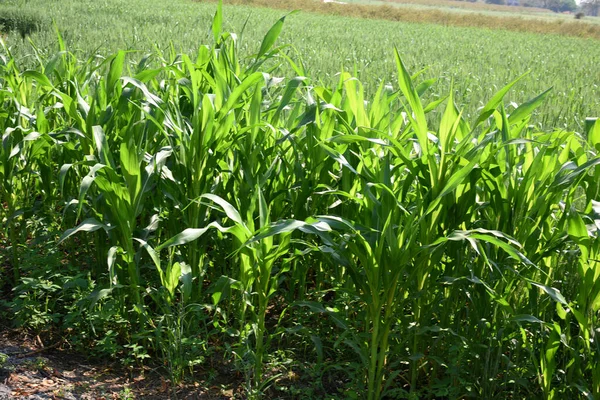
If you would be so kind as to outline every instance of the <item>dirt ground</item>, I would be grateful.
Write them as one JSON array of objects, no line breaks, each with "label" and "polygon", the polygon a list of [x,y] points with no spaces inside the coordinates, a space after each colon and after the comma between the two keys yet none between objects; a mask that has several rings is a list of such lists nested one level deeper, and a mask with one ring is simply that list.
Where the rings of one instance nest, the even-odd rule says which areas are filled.
[{"label": "dirt ground", "polygon": [[233,391],[215,387],[204,387],[198,383],[172,387],[167,381],[151,371],[127,371],[119,370],[119,366],[108,364],[90,362],[80,355],[70,353],[62,349],[60,343],[50,344],[42,343],[39,337],[26,337],[22,332],[5,330],[0,332],[0,400],[17,399],[42,400],[53,399],[111,400],[118,399],[232,399],[241,397],[233,395]]}]

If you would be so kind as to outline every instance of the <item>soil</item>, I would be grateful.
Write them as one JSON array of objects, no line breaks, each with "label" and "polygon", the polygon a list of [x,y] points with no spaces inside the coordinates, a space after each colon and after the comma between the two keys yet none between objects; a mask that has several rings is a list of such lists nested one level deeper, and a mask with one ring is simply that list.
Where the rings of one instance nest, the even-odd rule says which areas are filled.
[{"label": "soil", "polygon": [[234,395],[233,390],[225,390],[218,386],[209,386],[198,383],[189,383],[175,387],[162,377],[151,371],[139,371],[123,370],[121,366],[98,362],[91,362],[81,355],[71,353],[62,349],[61,343],[45,344],[37,337],[29,337],[21,331],[11,331],[5,330],[0,332],[0,400],[19,399],[39,400],[60,399],[72,400],[77,399],[87,400],[132,399],[142,398],[147,399],[229,399],[240,398],[238,394]]}]

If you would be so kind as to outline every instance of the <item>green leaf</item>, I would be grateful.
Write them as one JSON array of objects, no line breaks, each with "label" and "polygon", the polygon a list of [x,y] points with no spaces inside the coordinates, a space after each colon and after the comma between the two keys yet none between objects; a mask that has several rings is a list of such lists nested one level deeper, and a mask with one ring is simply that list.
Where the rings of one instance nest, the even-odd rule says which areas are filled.
[{"label": "green leaf", "polygon": [[408,102],[414,114],[414,122],[413,127],[423,153],[428,155],[428,148],[429,140],[427,134],[428,129],[425,115],[419,95],[415,89],[410,75],[401,59],[397,47],[395,50],[395,57],[397,68],[400,88]]},{"label": "green leaf", "polygon": [[248,242],[248,244],[256,242],[268,237],[275,236],[284,233],[291,232],[297,229],[306,225],[306,223],[302,221],[294,220],[282,220],[274,223],[260,230],[260,233],[252,237]]},{"label": "green leaf", "polygon": [[521,314],[522,315],[517,315],[510,319],[517,322],[525,322],[536,323],[545,324],[545,322],[531,315],[527,315]]},{"label": "green leaf", "polygon": [[223,275],[209,288],[208,293],[210,293],[213,301],[213,305],[218,305],[221,300],[225,299],[228,295],[231,287],[237,288],[241,288],[240,282],[229,277]]},{"label": "green leaf", "polygon": [[134,240],[138,241],[141,245],[147,252],[150,257],[154,263],[156,268],[159,273],[159,277],[162,285],[164,285],[165,277],[161,265],[160,257],[157,251],[153,248],[145,241],[139,238],[134,238]]},{"label": "green leaf", "polygon": [[565,165],[557,175],[553,184],[558,187],[563,187],[573,185],[575,181],[591,168],[596,166],[600,164],[600,156],[592,159],[577,167],[573,162],[567,164],[569,165]]},{"label": "green leaf", "polygon": [[255,72],[244,79],[241,84],[235,87],[229,96],[226,103],[220,111],[221,116],[223,116],[233,109],[236,103],[244,93],[251,87],[262,81],[264,82],[264,75],[260,72]]},{"label": "green leaf", "polygon": [[73,165],[73,164],[68,163],[63,165],[62,165],[59,171],[59,182],[60,192],[64,194],[64,184],[66,176],[69,170]]},{"label": "green leaf", "polygon": [[289,220],[280,220],[259,230],[259,233],[252,237],[247,243],[248,244],[256,242],[268,237],[275,236],[284,233],[293,232],[291,231],[299,230],[306,233],[321,234],[321,233],[331,231],[329,224],[324,221],[307,222],[291,219]]},{"label": "green leaf", "polygon": [[93,218],[88,218],[81,223],[77,227],[69,229],[63,233],[58,242],[58,244],[62,243],[66,239],[75,234],[81,232],[93,232],[103,228],[106,232],[112,228],[100,222]]},{"label": "green leaf", "polygon": [[82,180],[79,190],[79,195],[78,199],[79,203],[77,216],[78,218],[81,213],[83,206],[84,199],[93,182],[94,182],[97,177],[97,172],[106,167],[106,165],[98,163],[91,168],[89,172]]},{"label": "green leaf", "polygon": [[111,295],[114,290],[119,289],[123,287],[122,285],[115,285],[111,287],[103,289],[97,289],[92,292],[87,298],[90,302],[89,307],[90,311],[97,303],[97,302]]},{"label": "green leaf", "polygon": [[457,111],[454,102],[453,91],[453,87],[451,84],[450,93],[444,114],[440,123],[439,131],[438,138],[439,136],[440,145],[442,150],[442,154],[445,154],[448,150],[450,146],[450,143],[453,139],[455,130],[456,130],[461,117]]},{"label": "green leaf", "polygon": [[324,149],[330,156],[332,158],[338,162],[343,166],[344,166],[354,173],[358,175],[358,173],[347,160],[340,152],[322,143],[319,143],[320,147]]},{"label": "green leaf", "polygon": [[271,122],[274,125],[279,118],[280,114],[284,108],[288,105],[298,87],[308,78],[302,77],[295,77],[286,85],[286,89],[282,98],[279,103],[279,105]]},{"label": "green leaf", "polygon": [[569,306],[566,300],[559,290],[539,283],[533,281],[529,281],[531,284],[539,288],[547,294],[555,301],[565,306]]},{"label": "green leaf", "polygon": [[187,303],[191,297],[193,284],[193,276],[191,267],[186,263],[180,263],[181,273],[180,279],[182,283],[183,301]]},{"label": "green leaf", "polygon": [[259,51],[257,56],[257,60],[261,58],[265,54],[272,48],[279,36],[281,32],[286,18],[291,15],[299,11],[292,11],[292,12],[281,18],[272,26],[264,37]]},{"label": "green leaf", "polygon": [[130,84],[135,87],[141,90],[144,95],[145,99],[152,105],[157,108],[159,108],[163,102],[159,97],[151,93],[145,84],[139,80],[134,78],[128,77],[122,77],[121,80],[126,84]]},{"label": "green leaf", "polygon": [[442,191],[430,205],[426,211],[426,215],[431,213],[439,204],[442,198],[451,192],[455,190],[458,186],[464,182],[464,181],[475,167],[478,161],[478,157],[475,157],[466,165],[452,175],[448,180]]},{"label": "green leaf", "polygon": [[163,249],[188,243],[194,241],[200,237],[210,229],[210,226],[203,228],[188,228],[179,233],[160,245],[156,247],[156,251],[160,252]]},{"label": "green leaf", "polygon": [[493,96],[484,107],[474,125],[473,128],[477,127],[481,123],[488,119],[498,107],[502,101],[507,92],[520,80],[530,72],[527,72],[516,79],[504,87]]},{"label": "green leaf", "polygon": [[559,317],[560,318],[563,320],[565,320],[567,316],[568,308],[566,311],[559,302],[556,302],[556,310]]},{"label": "green leaf", "polygon": [[114,56],[110,64],[110,67],[106,82],[106,97],[110,99],[113,95],[115,86],[119,80],[123,72],[124,63],[126,54],[125,51],[121,50]]},{"label": "green leaf", "polygon": [[370,142],[378,145],[385,146],[390,145],[384,141],[385,140],[356,135],[346,134],[342,135],[338,135],[333,137],[327,140],[330,142],[342,144],[347,144],[361,142]]},{"label": "green leaf", "polygon": [[587,134],[587,138],[589,145],[597,151],[600,152],[600,118],[587,118],[586,121]]},{"label": "green leaf", "polygon": [[415,89],[420,98],[424,93],[432,86],[436,83],[437,79],[436,78],[432,78],[423,81],[417,85]]},{"label": "green leaf", "polygon": [[222,0],[219,0],[218,4],[217,9],[214,16],[212,26],[212,30],[213,34],[214,42],[217,43],[221,34],[222,30],[222,22],[223,18],[222,7]]},{"label": "green leaf", "polygon": [[587,262],[590,252],[590,240],[587,228],[583,220],[579,214],[574,208],[568,214],[567,218],[568,226],[568,234],[571,239],[577,244],[581,251],[581,256],[584,262]]},{"label": "green leaf", "polygon": [[245,226],[241,216],[237,210],[228,202],[222,198],[216,195],[210,194],[204,194],[199,197],[204,198],[212,201],[220,206],[227,216],[230,219],[237,224]]},{"label": "green leaf", "polygon": [[114,168],[114,163],[112,159],[111,149],[109,147],[106,138],[105,132],[101,126],[96,125],[92,127],[94,141],[96,146],[96,150],[98,155],[99,162],[105,165],[110,166]]},{"label": "green leaf", "polygon": [[175,262],[167,266],[165,281],[163,284],[168,291],[172,298],[174,296],[181,274],[181,266],[179,262]]},{"label": "green leaf", "polygon": [[525,119],[530,116],[533,111],[543,102],[548,94],[552,89],[551,87],[539,95],[532,99],[518,106],[510,115],[508,119],[510,124],[514,124],[519,122]]},{"label": "green leaf", "polygon": [[117,254],[121,252],[122,254],[122,248],[121,248],[117,246],[112,246],[109,250],[107,254],[107,263],[109,274],[111,284],[116,284],[116,276],[114,267],[116,262]]},{"label": "green leaf", "polygon": [[28,70],[23,73],[23,76],[27,78],[31,78],[34,80],[44,88],[53,89],[54,87],[46,75],[34,70]]}]

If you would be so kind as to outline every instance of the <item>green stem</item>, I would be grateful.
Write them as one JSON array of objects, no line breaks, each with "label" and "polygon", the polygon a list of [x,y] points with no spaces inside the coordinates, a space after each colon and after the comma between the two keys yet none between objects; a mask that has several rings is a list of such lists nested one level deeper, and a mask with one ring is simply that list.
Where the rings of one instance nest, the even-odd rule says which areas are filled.
[{"label": "green stem", "polygon": [[13,274],[14,285],[16,286],[20,279],[20,269],[18,253],[16,234],[14,224],[15,223],[11,223],[10,232],[10,237],[12,254],[11,261],[12,266]]},{"label": "green stem", "polygon": [[256,341],[255,357],[254,380],[254,389],[258,389],[262,381],[264,346],[265,320],[267,304],[267,300],[262,289],[259,295],[259,312],[257,324]]},{"label": "green stem", "polygon": [[[14,285],[18,285],[20,278],[20,267],[18,251],[16,226],[14,218],[12,219],[9,224],[8,228],[9,232],[9,238],[11,246],[11,265],[13,273],[13,277]],[[7,218],[11,218],[14,213],[14,208],[11,196],[12,196],[11,192],[6,194],[8,194],[7,199]]]},{"label": "green stem", "polygon": [[[420,325],[421,315],[421,296],[423,288],[425,283],[426,277],[426,273],[420,276],[418,281],[417,294],[417,300],[415,304],[415,330],[413,335],[412,352],[413,357],[417,354],[419,345],[418,340],[418,329]],[[419,360],[415,359],[411,366],[411,384],[410,393],[414,393],[416,392],[418,373],[418,364]]]},{"label": "green stem", "polygon": [[255,389],[258,390],[262,381],[264,350],[265,345],[264,340],[266,331],[265,322],[266,314],[268,303],[268,295],[271,269],[268,263],[264,263],[264,261],[260,261],[260,272],[257,284],[258,292],[258,316],[256,338],[255,359],[254,382]]},{"label": "green stem", "polygon": [[388,292],[387,300],[385,306],[384,323],[383,328],[381,331],[380,348],[379,352],[375,386],[376,384],[377,395],[376,399],[379,399],[382,393],[387,353],[389,344],[388,343],[392,321],[394,308],[394,302],[398,278],[395,278]]},{"label": "green stem", "polygon": [[139,290],[139,275],[137,266],[135,260],[134,254],[134,250],[132,244],[129,244],[125,257],[127,265],[129,278],[129,284],[134,303],[140,307],[140,310],[143,310],[143,305]]},{"label": "green stem", "polygon": [[378,357],[377,357],[379,345],[379,335],[380,313],[380,309],[376,301],[371,308],[373,326],[371,336],[369,365],[368,376],[368,400],[377,400],[379,391],[375,389],[376,379],[376,373]]}]

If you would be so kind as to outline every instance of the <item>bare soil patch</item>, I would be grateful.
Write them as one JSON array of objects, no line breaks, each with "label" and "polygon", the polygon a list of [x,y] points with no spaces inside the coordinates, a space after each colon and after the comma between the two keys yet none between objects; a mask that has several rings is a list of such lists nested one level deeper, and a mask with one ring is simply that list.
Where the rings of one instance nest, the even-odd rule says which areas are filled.
[{"label": "bare soil patch", "polygon": [[105,400],[142,398],[147,399],[238,399],[233,390],[226,390],[219,386],[208,386],[197,383],[190,383],[173,387],[168,381],[152,370],[126,371],[118,365],[96,361],[90,361],[83,356],[63,349],[61,343],[45,344],[37,337],[32,337],[20,330],[2,330],[0,334],[0,400],[18,399],[39,400],[60,399]]}]

